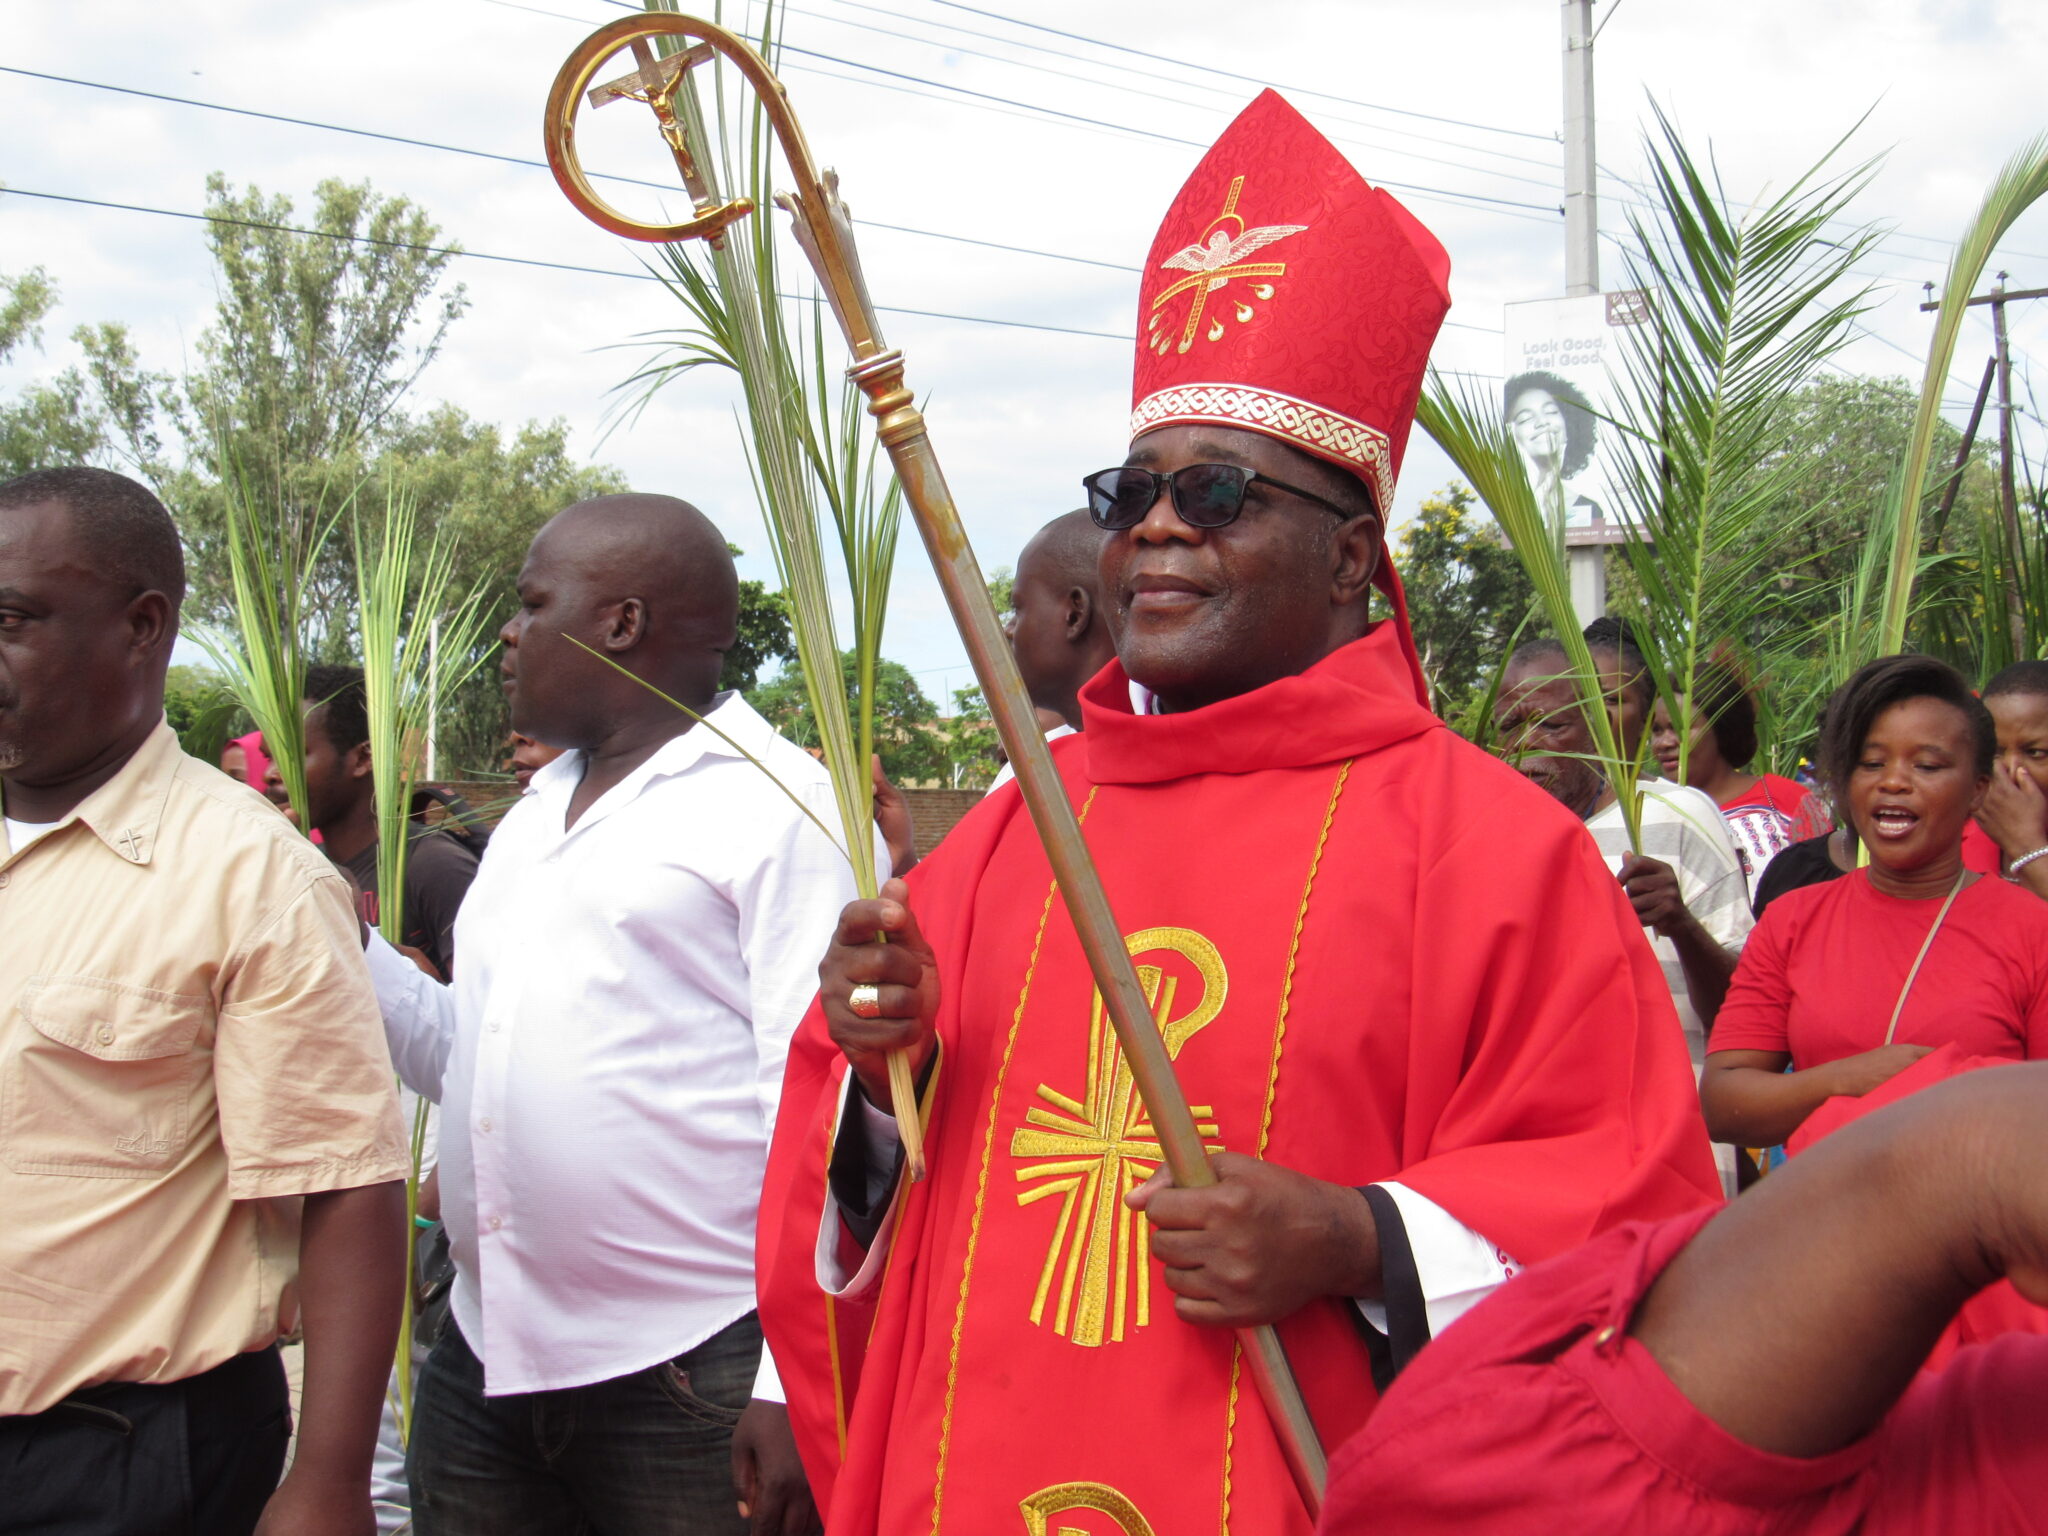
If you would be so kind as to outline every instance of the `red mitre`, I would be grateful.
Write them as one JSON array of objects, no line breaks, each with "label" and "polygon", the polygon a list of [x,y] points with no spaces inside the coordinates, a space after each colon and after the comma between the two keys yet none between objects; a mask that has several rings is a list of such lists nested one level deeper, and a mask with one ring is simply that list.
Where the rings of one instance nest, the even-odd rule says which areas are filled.
[{"label": "red mitre", "polygon": [[1142,276],[1131,435],[1166,425],[1199,422],[1265,433],[1357,474],[1370,487],[1382,519],[1391,514],[1395,478],[1415,412],[1429,351],[1449,306],[1447,252],[1393,196],[1367,183],[1336,148],[1274,91],[1266,90],[1237,117],[1192,173],[1159,227]]}]

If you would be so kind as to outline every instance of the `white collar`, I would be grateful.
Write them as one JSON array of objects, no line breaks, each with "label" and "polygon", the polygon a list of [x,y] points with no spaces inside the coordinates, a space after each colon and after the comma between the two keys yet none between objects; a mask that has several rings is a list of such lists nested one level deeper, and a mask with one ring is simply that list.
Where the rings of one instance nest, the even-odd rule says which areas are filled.
[{"label": "white collar", "polygon": [[[780,741],[777,731],[734,689],[716,694],[709,709],[685,731],[667,741],[639,767],[598,799],[576,822],[579,829],[635,798],[657,780],[683,774],[704,758],[718,756],[744,762],[748,754],[764,762],[773,742]],[[573,748],[537,771],[530,782],[528,795],[545,800],[559,794],[565,802],[582,779],[588,751]]]}]

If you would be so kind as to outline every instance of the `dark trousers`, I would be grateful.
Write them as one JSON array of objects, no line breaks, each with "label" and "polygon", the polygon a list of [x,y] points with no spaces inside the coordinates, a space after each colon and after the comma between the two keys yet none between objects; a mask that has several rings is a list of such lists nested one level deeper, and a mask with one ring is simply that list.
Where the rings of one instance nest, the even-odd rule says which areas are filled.
[{"label": "dark trousers", "polygon": [[646,1371],[573,1389],[485,1397],[483,1368],[453,1321],[431,1352],[418,1378],[408,1466],[415,1533],[423,1536],[744,1536],[749,1524],[739,1518],[731,1467],[731,1433],[750,1398],[761,1351],[761,1328],[751,1312],[690,1351]]},{"label": "dark trousers", "polygon": [[287,1380],[277,1350],[271,1348],[244,1354],[200,1375],[164,1385],[110,1384],[84,1389],[40,1414],[0,1417],[0,1532],[8,1536],[249,1536],[280,1479],[290,1432]]}]

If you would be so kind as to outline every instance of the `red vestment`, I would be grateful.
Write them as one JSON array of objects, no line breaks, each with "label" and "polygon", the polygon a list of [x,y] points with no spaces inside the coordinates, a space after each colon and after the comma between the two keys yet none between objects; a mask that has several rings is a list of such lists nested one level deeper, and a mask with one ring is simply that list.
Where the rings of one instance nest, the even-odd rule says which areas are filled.
[{"label": "red vestment", "polygon": [[[1396,1177],[1524,1263],[1545,1259],[1616,1223],[1708,1206],[1718,1187],[1669,993],[1633,914],[1581,824],[1519,775],[1456,737],[1417,703],[1413,658],[1392,622],[1303,673],[1186,715],[1134,716],[1124,672],[1113,663],[1084,691],[1085,734],[1054,744],[1055,757],[1209,1142],[1349,1186]],[[928,1179],[903,1191],[884,1277],[872,1306],[829,1300],[814,1273],[844,1063],[815,1007],[792,1046],[761,1213],[761,1309],[813,1487],[834,1536],[915,1533],[1306,1533],[1310,1528],[1231,1333],[1181,1323],[1123,1196],[1159,1159],[1020,795],[993,794],[911,876],[911,901],[942,973],[939,1063],[929,1091]],[[1362,1425],[1375,1400],[1367,1356],[1345,1301],[1309,1306],[1279,1327],[1327,1446]]]}]

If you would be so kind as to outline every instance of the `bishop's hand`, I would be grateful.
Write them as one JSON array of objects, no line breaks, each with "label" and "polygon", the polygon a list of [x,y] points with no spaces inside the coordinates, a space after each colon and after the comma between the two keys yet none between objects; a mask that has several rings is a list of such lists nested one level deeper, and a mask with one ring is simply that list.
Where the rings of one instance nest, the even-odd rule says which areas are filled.
[{"label": "bishop's hand", "polygon": [[1176,1189],[1163,1169],[1125,1197],[1152,1224],[1151,1247],[1176,1298],[1175,1313],[1186,1322],[1217,1327],[1241,1327],[1278,1322],[1320,1296],[1371,1297],[1380,1292],[1380,1253],[1371,1212],[1360,1192],[1240,1154],[1220,1152],[1210,1158],[1219,1183],[1202,1189]]},{"label": "bishop's hand", "polygon": [[[921,1074],[935,1047],[934,1027],[940,996],[937,962],[908,905],[906,883],[893,879],[882,884],[877,898],[853,901],[843,909],[838,930],[820,966],[820,1000],[832,1038],[847,1057],[871,1103],[886,1110],[891,1104],[886,1058],[892,1050],[908,1049],[913,1074]],[[855,988],[869,987],[874,995],[864,1013],[854,1010]]]}]

